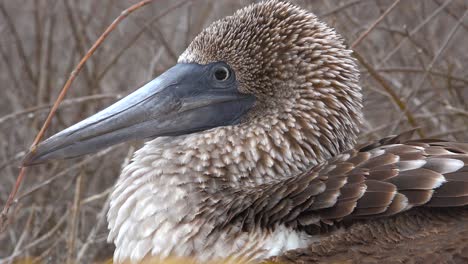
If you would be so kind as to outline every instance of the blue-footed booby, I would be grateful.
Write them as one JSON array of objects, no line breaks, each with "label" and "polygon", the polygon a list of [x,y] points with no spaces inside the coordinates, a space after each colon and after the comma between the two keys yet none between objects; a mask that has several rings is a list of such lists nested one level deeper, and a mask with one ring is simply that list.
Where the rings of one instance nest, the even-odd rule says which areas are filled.
[{"label": "blue-footed booby", "polygon": [[[24,166],[38,164],[54,159],[71,158],[94,152],[114,144],[134,139],[150,139],[134,156],[131,163],[124,168],[112,194],[108,216],[109,240],[115,244],[114,262],[138,262],[151,258],[163,259],[170,256],[192,257],[202,262],[234,256],[246,261],[258,261],[281,255],[288,261],[295,254],[300,259],[308,248],[311,261],[319,250],[331,253],[340,246],[348,247],[352,240],[347,234],[370,236],[354,244],[379,245],[390,240],[396,245],[409,237],[418,238],[428,233],[417,228],[425,223],[466,216],[462,206],[468,204],[468,144],[437,140],[410,140],[408,133],[359,146],[354,145],[362,118],[362,99],[358,68],[352,54],[339,35],[310,12],[286,2],[270,0],[248,6],[214,23],[200,33],[180,56],[177,64],[158,77],[111,106],[47,139],[25,157]],[[422,232],[411,237],[408,232]],[[373,250],[367,250],[366,256],[372,255]]]}]

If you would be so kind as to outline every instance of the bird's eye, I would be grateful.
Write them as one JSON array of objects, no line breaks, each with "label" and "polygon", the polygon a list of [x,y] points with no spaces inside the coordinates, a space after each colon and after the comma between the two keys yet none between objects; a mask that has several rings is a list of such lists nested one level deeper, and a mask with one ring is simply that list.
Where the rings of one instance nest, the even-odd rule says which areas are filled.
[{"label": "bird's eye", "polygon": [[219,81],[223,81],[227,80],[230,76],[230,72],[228,68],[224,66],[220,66],[215,69],[214,74],[215,79]]}]

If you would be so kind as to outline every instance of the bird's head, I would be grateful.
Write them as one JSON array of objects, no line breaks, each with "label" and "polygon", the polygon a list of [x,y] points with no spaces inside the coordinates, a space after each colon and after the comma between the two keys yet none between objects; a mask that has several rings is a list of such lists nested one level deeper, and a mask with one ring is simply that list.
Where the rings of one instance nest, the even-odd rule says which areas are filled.
[{"label": "bird's head", "polygon": [[341,38],[334,30],[318,20],[313,14],[291,4],[274,0],[252,5],[238,11],[233,15],[215,22],[199,34],[180,57],[177,64],[158,77],[126,97],[98,113],[60,132],[39,144],[24,160],[25,165],[37,164],[53,159],[71,158],[90,153],[124,141],[165,136],[175,136],[224,127],[236,127],[237,131],[250,130],[260,127],[267,132],[271,130],[311,145],[322,144],[323,150],[332,154],[350,147],[354,141],[361,118],[361,94],[358,82],[359,75],[356,64]]}]

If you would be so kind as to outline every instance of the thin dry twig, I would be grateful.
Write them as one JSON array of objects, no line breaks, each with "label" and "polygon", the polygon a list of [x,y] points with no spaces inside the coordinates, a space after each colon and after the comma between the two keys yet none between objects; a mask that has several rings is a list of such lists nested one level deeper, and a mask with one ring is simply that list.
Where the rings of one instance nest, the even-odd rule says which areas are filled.
[{"label": "thin dry twig", "polygon": [[[81,248],[78,254],[77,253],[76,263],[80,263],[82,260],[89,247],[96,239],[98,231],[104,223],[106,214],[110,205],[110,192],[114,189],[112,187],[99,194],[82,200],[81,203],[83,205],[90,202],[103,197],[108,196],[100,212],[97,216],[97,223],[94,227],[89,233],[87,238],[84,244]],[[130,163],[132,157],[135,149],[132,145],[127,153],[127,155],[122,165],[122,168],[126,166]]]},{"label": "thin dry twig", "polygon": [[117,25],[131,13],[140,8],[152,2],[154,0],[144,0],[130,7],[122,12],[111,24],[97,40],[86,54],[81,60],[77,66],[72,72],[69,78],[62,89],[43,126],[36,137],[31,148],[31,152],[35,151],[35,149],[38,143],[42,138],[45,131],[48,127],[52,118],[56,111],[61,101],[62,101],[71,85],[78,74],[84,66],[86,62],[94,53],[107,37],[116,27]]},{"label": "thin dry twig", "polygon": [[75,263],[72,260],[74,252],[78,225],[78,217],[80,210],[81,205],[80,201],[81,193],[81,188],[83,175],[82,171],[79,176],[78,176],[76,180],[74,200],[71,215],[71,220],[68,237],[68,246],[67,263],[71,264]]},{"label": "thin dry twig", "polygon": [[58,231],[60,227],[64,224],[66,219],[67,219],[69,211],[67,211],[60,219],[57,224],[46,233],[42,236],[32,242],[24,247],[15,254],[12,255],[4,259],[0,259],[0,263],[3,263],[4,261],[8,261],[13,259],[20,255],[21,255],[21,253],[36,246],[42,242],[43,241],[48,239]]},{"label": "thin dry twig", "polygon": [[110,195],[108,195],[103,207],[99,213],[96,218],[97,219],[96,223],[92,229],[89,233],[87,238],[85,242],[81,247],[77,255],[76,259],[76,263],[81,263],[81,261],[84,257],[85,254],[89,248],[89,247],[95,240],[97,236],[97,233],[101,227],[102,227],[106,220],[106,217],[105,217],[110,205]]},{"label": "thin dry twig", "polygon": [[[96,100],[109,99],[118,99],[122,96],[118,94],[97,94],[94,95],[79,97],[65,100],[60,104],[59,108],[66,106],[83,103]],[[0,125],[8,120],[15,119],[21,116],[26,115],[43,110],[47,110],[53,106],[53,104],[46,104],[32,107],[19,111],[8,114],[4,116],[0,117]]]},{"label": "thin dry twig", "polygon": [[157,21],[169,14],[174,10],[194,0],[184,0],[168,8],[159,15],[154,17],[141,28],[139,32],[137,32],[133,38],[119,51],[116,54],[104,68],[98,75],[97,73],[97,79],[98,81],[102,79],[111,68],[119,59],[125,52],[127,50],[132,46],[145,31],[149,29],[152,24]]},{"label": "thin dry twig", "polygon": [[108,188],[107,189],[100,193],[95,194],[81,200],[80,205],[81,206],[83,206],[93,202],[104,198],[107,197],[114,188],[114,186],[112,186]]},{"label": "thin dry twig", "polygon": [[376,20],[374,22],[368,29],[364,32],[352,43],[351,48],[354,49],[359,45],[362,41],[383,19],[396,7],[401,0],[395,0],[391,6]]},{"label": "thin dry twig", "polygon": [[23,228],[23,231],[17,243],[16,244],[12,254],[11,254],[9,263],[13,263],[14,259],[14,256],[18,255],[19,252],[21,247],[29,234],[33,219],[34,219],[35,210],[33,209],[32,209],[25,224]]},{"label": "thin dry twig", "polygon": [[386,55],[377,66],[379,66],[383,64],[391,58],[402,46],[405,42],[407,40],[425,26],[428,22],[432,21],[434,17],[444,10],[446,6],[452,2],[454,0],[447,0],[447,1],[426,18],[421,23],[408,33],[408,37],[405,38],[400,41],[395,48]]},{"label": "thin dry twig", "polygon": [[[414,127],[418,127],[414,118],[411,113],[407,111],[407,106],[400,99],[394,90],[386,82],[378,73],[377,71],[373,69],[371,65],[366,62],[363,57],[359,56],[361,55],[355,51],[355,56],[360,62],[382,86],[386,92],[395,103],[406,115],[410,124]],[[379,18],[375,20],[369,28],[365,31],[352,43],[351,48],[355,49],[370,32],[391,12],[398,4],[401,0],[395,0],[391,6],[385,10],[385,11]],[[422,132],[418,128],[418,132],[422,137]]]},{"label": "thin dry twig", "polygon": [[412,90],[411,94],[414,94],[418,92],[421,88],[429,75],[435,63],[439,58],[440,56],[444,51],[454,36],[464,19],[464,18],[468,16],[468,10],[466,11],[465,11],[463,15],[457,22],[457,23],[448,34],[446,39],[444,41],[441,46],[437,51],[435,55],[431,61],[426,68],[426,69],[423,76],[422,77],[419,81],[414,90]]},{"label": "thin dry twig", "polygon": [[45,250],[38,256],[34,258],[31,260],[31,264],[37,264],[48,263],[44,261],[43,260],[48,256],[49,256],[53,249],[61,242],[63,242],[59,239],[55,239],[53,243]]},{"label": "thin dry twig", "polygon": [[64,170],[52,177],[32,187],[18,196],[15,200],[20,201],[33,193],[47,185],[48,185],[60,178],[66,175],[69,175],[70,172],[75,170],[91,162],[96,160],[96,159],[105,155],[117,147],[113,146],[96,154],[92,155]]},{"label": "thin dry twig", "polygon": [[445,73],[439,70],[428,70],[420,68],[412,67],[388,67],[384,68],[377,68],[376,71],[381,72],[386,72],[407,73],[423,73],[428,72],[432,75],[442,77],[456,81],[462,82],[468,85],[468,79],[458,76],[452,75],[448,73]]},{"label": "thin dry twig", "polygon": [[[65,10],[67,14],[68,22],[69,20],[72,36],[74,37],[76,45],[77,50],[80,57],[84,57],[86,53],[86,48],[87,44],[85,43],[86,41],[84,36],[83,31],[78,29],[78,23],[76,23],[72,9],[70,6],[70,0],[66,0],[62,2],[64,2]],[[90,69],[89,67],[83,67],[83,72],[88,86],[93,87],[93,83],[91,74]]]},{"label": "thin dry twig", "polygon": [[323,17],[324,17],[332,15],[340,12],[343,11],[343,10],[351,7],[362,3],[369,0],[355,0],[350,2],[349,2],[338,7],[325,13],[323,13],[318,16]]},{"label": "thin dry twig", "polygon": [[21,59],[24,68],[28,77],[31,81],[32,83],[36,83],[36,79],[30,66],[30,64],[27,58],[23,43],[15,26],[14,25],[10,16],[6,10],[3,3],[0,3],[0,11],[5,18],[6,21],[15,40],[16,44],[17,51]]},{"label": "thin dry twig", "polygon": [[[81,60],[71,74],[61,91],[44,123],[32,144],[30,151],[34,152],[39,142],[42,138],[61,102],[64,98],[71,85],[87,61],[94,53],[107,37],[116,27],[121,21],[125,19],[128,15],[142,7],[152,2],[154,0],[143,0],[133,5],[126,9],[108,26],[104,32],[93,45]],[[7,221],[7,214],[17,192],[26,173],[26,167],[21,167],[15,184],[0,215],[0,232],[5,230]],[[1,4],[0,7],[4,7]]]},{"label": "thin dry twig", "polygon": [[468,117],[468,111],[467,111],[463,109],[460,109],[449,105],[445,107],[447,108],[447,110],[451,111],[457,114],[464,115],[462,116]]},{"label": "thin dry twig", "polygon": [[424,133],[422,132],[413,115],[408,109],[406,103],[401,100],[398,95],[382,76],[368,63],[365,60],[358,52],[354,51],[354,55],[357,59],[368,71],[373,78],[379,83],[399,109],[403,112],[411,126],[416,129],[417,132],[420,137],[424,137]]},{"label": "thin dry twig", "polygon": [[[468,10],[466,11],[465,11],[463,15],[457,22],[457,23],[448,34],[447,37],[442,44],[440,48],[439,48],[429,64],[426,68],[426,70],[423,75],[419,80],[414,89],[412,89],[408,96],[407,95],[407,102],[403,104],[406,106],[411,97],[419,101],[419,99],[414,96],[413,95],[418,93],[422,88],[427,78],[435,63],[448,45],[463,21],[466,16],[468,16]],[[424,107],[425,103],[419,103],[416,108],[415,110],[418,110],[420,108]],[[430,101],[432,99],[430,98],[426,99],[426,103]],[[405,111],[408,112],[409,114],[409,111]]]}]

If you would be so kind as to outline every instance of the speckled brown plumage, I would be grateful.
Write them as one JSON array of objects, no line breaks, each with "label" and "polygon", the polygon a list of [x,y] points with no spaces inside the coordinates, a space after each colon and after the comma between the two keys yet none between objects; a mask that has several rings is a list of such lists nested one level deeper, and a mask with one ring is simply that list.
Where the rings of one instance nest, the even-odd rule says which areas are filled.
[{"label": "speckled brown plumage", "polygon": [[172,257],[193,257],[201,263],[231,257],[249,262],[261,261],[276,256],[278,260],[294,262],[383,262],[462,261],[467,255],[466,246],[468,230],[463,223],[468,216],[468,144],[429,139],[411,140],[411,132],[359,146],[354,146],[362,116],[362,97],[357,64],[340,36],[310,12],[285,2],[270,0],[248,6],[212,24],[197,36],[178,60],[178,64],[135,92],[97,114],[49,138],[26,156],[24,165],[37,164],[51,159],[77,157],[129,139],[155,137],[135,153],[131,163],[125,166],[111,196],[108,215],[109,241],[115,243],[114,261],[118,263],[127,261],[134,262]]},{"label": "speckled brown plumage", "polygon": [[[399,257],[416,262],[430,256],[425,249],[409,246],[412,242],[436,246],[437,236],[448,241],[467,214],[463,209],[441,211],[433,214],[432,207],[454,207],[468,204],[468,144],[431,140],[410,140],[410,133],[353,148],[361,118],[361,95],[356,64],[340,37],[312,14],[290,4],[277,1],[267,1],[244,8],[233,15],[216,22],[197,36],[179,59],[180,63],[205,64],[222,60],[234,68],[241,92],[254,94],[257,100],[255,106],[239,124],[176,137],[165,137],[152,140],[136,153],[132,163],[124,169],[113,193],[108,218],[110,231],[109,240],[116,244],[115,261],[131,260],[138,261],[149,257],[192,256],[202,261],[233,256],[249,261],[259,260],[289,252],[277,259],[292,261],[343,261],[383,259],[404,246],[412,250]],[[449,225],[441,227],[443,221]]]}]

